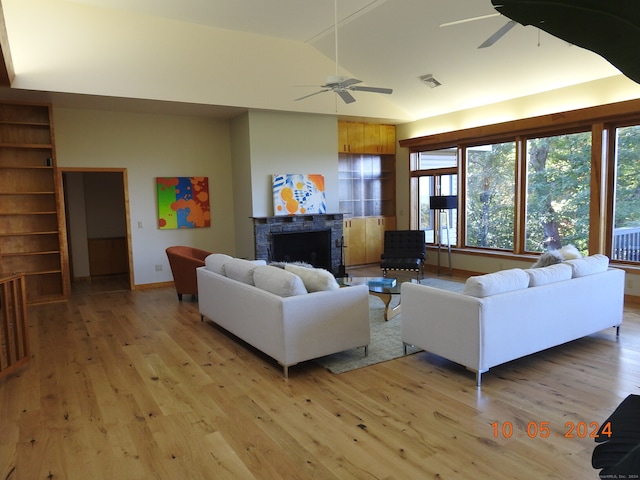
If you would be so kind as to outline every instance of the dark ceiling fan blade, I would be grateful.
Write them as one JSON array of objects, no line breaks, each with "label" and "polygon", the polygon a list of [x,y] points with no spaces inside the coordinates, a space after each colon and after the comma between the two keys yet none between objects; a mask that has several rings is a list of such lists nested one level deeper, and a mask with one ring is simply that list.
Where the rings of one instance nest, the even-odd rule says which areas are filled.
[{"label": "dark ceiling fan blade", "polygon": [[294,101],[297,101],[302,100],[315,95],[326,92],[332,90],[330,89],[325,89],[318,91],[304,96],[299,98],[294,99]]},{"label": "dark ceiling fan blade", "polygon": [[339,83],[339,86],[344,87],[349,87],[356,84],[361,83],[362,83],[362,81],[354,78],[349,78]]},{"label": "dark ceiling fan blade", "polygon": [[497,11],[523,25],[532,25],[558,38],[596,53],[600,55],[616,67],[625,75],[640,84],[640,61],[636,46],[640,43],[640,2],[624,0],[551,0],[491,0],[493,5]]},{"label": "dark ceiling fan blade", "polygon": [[348,88],[350,89],[348,90],[357,91],[361,91],[377,93],[386,94],[390,94],[394,91],[393,90],[389,88],[372,87],[362,86],[353,86]]},{"label": "dark ceiling fan blade", "polygon": [[484,48],[490,47],[506,34],[510,30],[518,23],[513,20],[510,20],[498,30],[486,40],[478,47],[479,49]]},{"label": "dark ceiling fan blade", "polygon": [[336,92],[342,99],[346,104],[349,104],[355,102],[355,98],[348,92],[344,90],[336,90]]}]

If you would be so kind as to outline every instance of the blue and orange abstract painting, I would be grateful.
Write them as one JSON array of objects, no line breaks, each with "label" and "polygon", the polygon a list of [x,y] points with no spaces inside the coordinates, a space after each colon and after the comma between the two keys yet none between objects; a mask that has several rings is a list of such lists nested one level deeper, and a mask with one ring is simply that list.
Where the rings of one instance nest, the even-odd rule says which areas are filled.
[{"label": "blue and orange abstract painting", "polygon": [[158,205],[158,225],[160,229],[201,228],[210,226],[210,211],[208,177],[156,177]]},{"label": "blue and orange abstract painting", "polygon": [[273,183],[274,215],[280,215],[313,214],[322,214],[326,212],[324,177],[318,174],[273,174]]}]

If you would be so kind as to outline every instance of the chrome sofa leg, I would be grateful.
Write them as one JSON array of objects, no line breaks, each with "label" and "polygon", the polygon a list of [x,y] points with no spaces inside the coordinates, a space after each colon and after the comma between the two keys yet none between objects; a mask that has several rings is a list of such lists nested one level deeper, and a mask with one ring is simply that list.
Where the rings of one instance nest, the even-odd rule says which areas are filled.
[{"label": "chrome sofa leg", "polygon": [[367,357],[368,355],[368,345],[364,346],[364,356]]}]

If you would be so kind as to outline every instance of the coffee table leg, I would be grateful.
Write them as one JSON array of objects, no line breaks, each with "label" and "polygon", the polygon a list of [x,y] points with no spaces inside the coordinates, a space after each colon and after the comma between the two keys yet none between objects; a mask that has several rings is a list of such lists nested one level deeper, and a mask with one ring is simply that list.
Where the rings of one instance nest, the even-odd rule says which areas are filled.
[{"label": "coffee table leg", "polygon": [[396,307],[390,307],[390,303],[392,298],[392,294],[387,293],[369,292],[370,294],[375,296],[381,299],[385,306],[385,312],[384,317],[386,322],[387,321],[392,318],[393,318],[400,313],[400,301]]}]

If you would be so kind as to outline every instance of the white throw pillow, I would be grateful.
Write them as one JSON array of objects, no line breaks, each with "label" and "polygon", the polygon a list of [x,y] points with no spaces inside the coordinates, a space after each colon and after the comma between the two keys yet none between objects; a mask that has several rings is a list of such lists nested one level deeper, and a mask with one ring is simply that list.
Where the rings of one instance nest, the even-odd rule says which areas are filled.
[{"label": "white throw pillow", "polygon": [[569,265],[562,263],[540,268],[535,268],[524,270],[529,276],[529,287],[540,286],[557,282],[568,280],[572,278],[572,269]]},{"label": "white throw pillow", "polygon": [[286,297],[305,294],[308,293],[301,278],[291,272],[275,267],[268,265],[263,266],[258,266],[253,270],[254,283],[256,287],[283,297]]},{"label": "white throw pillow", "polygon": [[521,289],[529,288],[529,276],[524,270],[516,268],[478,276],[474,276],[467,279],[463,293],[467,295],[480,298]]},{"label": "white throw pillow", "polygon": [[224,264],[233,258],[229,255],[218,253],[208,255],[205,259],[205,267],[209,270],[220,275],[224,275]]},{"label": "white throw pillow", "polygon": [[573,273],[573,278],[575,278],[589,275],[606,271],[609,264],[609,259],[606,255],[599,254],[594,255],[578,259],[566,260],[565,263],[571,266]]},{"label": "white throw pillow", "polygon": [[560,248],[559,253],[560,253],[564,260],[575,259],[582,258],[582,254],[579,251],[574,245],[570,244]]},{"label": "white throw pillow", "polygon": [[296,265],[286,264],[285,266],[285,270],[292,272],[301,278],[308,292],[312,292],[339,289],[340,287],[335,278],[330,272],[325,269],[317,268],[308,268]]},{"label": "white throw pillow", "polygon": [[251,261],[238,258],[233,258],[224,264],[223,270],[225,276],[234,280],[242,282],[250,285],[254,285],[253,271],[257,268],[258,265]]}]

